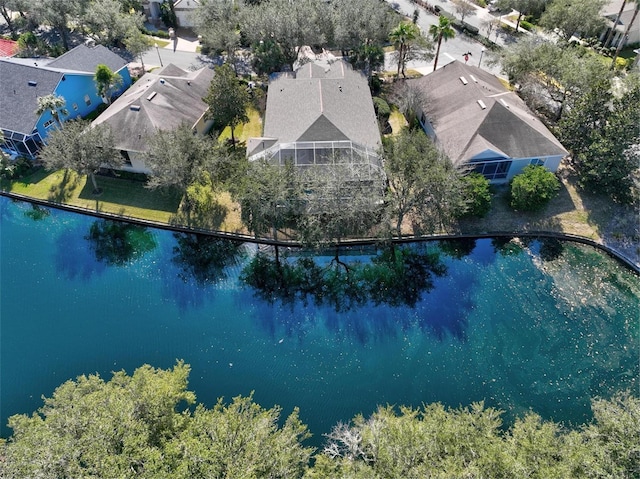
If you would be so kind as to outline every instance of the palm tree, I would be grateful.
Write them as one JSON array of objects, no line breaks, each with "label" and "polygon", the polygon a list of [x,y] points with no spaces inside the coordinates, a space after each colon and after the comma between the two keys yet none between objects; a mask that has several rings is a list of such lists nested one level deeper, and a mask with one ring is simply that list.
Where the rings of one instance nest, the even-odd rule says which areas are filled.
[{"label": "palm tree", "polygon": [[113,92],[119,88],[122,84],[123,80],[120,74],[112,71],[107,65],[102,64],[98,64],[94,76],[94,80],[96,84],[97,91],[107,105],[110,105]]},{"label": "palm tree", "polygon": [[440,16],[439,21],[437,25],[431,25],[429,31],[434,41],[437,41],[437,48],[434,62],[434,66],[433,71],[436,71],[440,51],[441,43],[443,39],[446,41],[455,37],[455,32],[451,25],[451,21],[446,16]]},{"label": "palm tree", "polygon": [[621,16],[623,12],[627,2],[627,0],[623,0],[621,6],[621,7],[613,23],[613,25],[606,38],[603,44],[603,47],[607,48],[609,44],[613,38],[614,35]]},{"label": "palm tree", "polygon": [[396,49],[398,58],[397,78],[399,77],[401,72],[405,77],[405,65],[411,43],[415,41],[420,35],[419,29],[416,24],[405,22],[400,22],[391,32],[389,36],[391,42]]},{"label": "palm tree", "polygon": [[62,123],[60,118],[60,114],[67,115],[70,113],[65,109],[66,101],[62,96],[60,96],[53,94],[48,95],[36,98],[38,106],[35,114],[39,116],[48,111],[50,111],[53,118],[57,123],[59,127],[62,127]]},{"label": "palm tree", "polygon": [[636,1],[634,12],[632,17],[625,30],[624,35],[620,39],[617,46],[616,51],[614,55],[610,69],[615,69],[616,61],[624,43],[626,38],[627,38],[630,30],[638,14],[640,7],[640,3]]}]

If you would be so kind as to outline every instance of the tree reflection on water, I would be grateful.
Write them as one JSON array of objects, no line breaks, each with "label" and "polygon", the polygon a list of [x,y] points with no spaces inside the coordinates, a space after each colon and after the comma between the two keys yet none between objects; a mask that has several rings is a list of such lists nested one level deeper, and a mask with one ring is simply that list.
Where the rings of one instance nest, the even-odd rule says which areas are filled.
[{"label": "tree reflection on water", "polygon": [[270,303],[277,301],[287,305],[299,300],[305,304],[311,301],[317,306],[328,306],[337,312],[345,312],[366,304],[414,307],[424,294],[433,289],[433,276],[445,276],[447,269],[437,252],[405,247],[401,248],[391,246],[384,249],[379,254],[372,256],[369,262],[334,260],[325,265],[318,264],[312,257],[301,256],[294,260],[279,261],[273,256],[260,252],[246,265],[241,276],[242,281],[253,288],[257,296]]}]

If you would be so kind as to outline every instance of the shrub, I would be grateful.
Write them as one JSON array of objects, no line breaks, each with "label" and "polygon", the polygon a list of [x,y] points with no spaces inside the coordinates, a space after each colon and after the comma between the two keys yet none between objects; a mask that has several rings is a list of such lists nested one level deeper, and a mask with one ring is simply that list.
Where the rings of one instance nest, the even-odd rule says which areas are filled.
[{"label": "shrub", "polygon": [[390,106],[388,104],[383,98],[378,97],[374,97],[373,100],[374,107],[378,120],[382,123],[386,122],[389,119],[391,112]]},{"label": "shrub", "polygon": [[526,30],[534,32],[535,28],[530,22],[523,20],[520,23],[520,27],[521,27]]},{"label": "shrub", "polygon": [[370,88],[372,92],[373,95],[379,94],[381,92],[383,81],[380,77],[379,75],[375,74],[373,75],[372,75],[369,81]]},{"label": "shrub", "polygon": [[537,211],[543,208],[552,198],[556,196],[560,186],[558,178],[551,172],[542,166],[527,165],[524,169],[522,173],[514,177],[511,183],[511,207],[519,211]]},{"label": "shrub", "polygon": [[483,217],[490,211],[492,196],[490,190],[490,182],[482,174],[474,172],[462,177],[466,202],[466,207],[461,216],[474,217]]}]

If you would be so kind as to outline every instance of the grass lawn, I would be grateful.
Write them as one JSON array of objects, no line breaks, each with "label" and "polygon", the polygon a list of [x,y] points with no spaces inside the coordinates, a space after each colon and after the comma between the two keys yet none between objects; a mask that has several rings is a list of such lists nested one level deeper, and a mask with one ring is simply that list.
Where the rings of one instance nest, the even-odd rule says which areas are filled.
[{"label": "grass lawn", "polygon": [[401,131],[403,127],[407,126],[408,124],[404,116],[398,109],[395,105],[391,105],[391,114],[389,118],[389,123],[392,128],[392,133],[385,136],[393,136],[397,135]]},{"label": "grass lawn", "polygon": [[86,176],[79,176],[74,172],[61,170],[50,172],[41,169],[30,175],[20,180],[9,183],[3,183],[3,187],[9,191],[40,199],[123,215],[147,219],[164,223],[168,223],[171,217],[177,212],[180,202],[180,195],[145,188],[142,182],[102,176],[97,177],[98,186],[103,190],[99,196],[92,195],[93,188],[90,181]]},{"label": "grass lawn", "polygon": [[168,41],[154,38],[150,38],[151,42],[151,44],[155,49],[155,45],[156,43],[159,48],[163,48],[169,45],[172,42]]},{"label": "grass lawn", "polygon": [[[262,121],[258,111],[251,107],[247,109],[247,115],[249,118],[249,122],[236,126],[234,132],[236,141],[242,143],[246,143],[247,139],[253,137],[260,137],[262,134]],[[221,133],[219,137],[219,141],[227,140],[231,138],[231,127],[226,127]]]}]

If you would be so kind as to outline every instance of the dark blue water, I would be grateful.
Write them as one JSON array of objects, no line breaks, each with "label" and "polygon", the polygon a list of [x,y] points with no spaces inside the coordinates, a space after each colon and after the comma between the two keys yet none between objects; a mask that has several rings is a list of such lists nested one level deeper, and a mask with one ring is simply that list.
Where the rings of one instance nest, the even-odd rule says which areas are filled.
[{"label": "dark blue water", "polygon": [[[522,246],[482,240],[468,246],[469,255],[441,256],[447,274],[434,278],[433,291],[424,291],[414,307],[365,304],[337,312],[335,306],[307,301],[267,302],[237,279],[256,248],[248,244],[239,248],[243,255],[218,272],[217,280],[195,280],[192,271],[175,262],[177,241],[171,232],[150,230],[141,243],[140,250],[118,266],[97,258],[91,242],[86,239],[95,219],[54,210],[44,214],[34,213],[30,205],[0,198],[0,301],[0,394],[2,437],[11,434],[5,423],[10,415],[31,412],[42,405],[41,395],[50,396],[57,385],[79,375],[97,372],[108,379],[111,371],[123,369],[130,373],[144,363],[168,369],[180,358],[192,366],[190,385],[201,402],[211,407],[217,398],[251,394],[262,406],[282,405],[285,415],[298,405],[303,421],[310,426],[316,446],[336,421],[346,421],[359,413],[370,414],[378,404],[414,405],[437,401],[453,406],[479,401],[504,409],[507,421],[531,408],[549,419],[577,424],[590,418],[589,399],[593,396],[608,396],[620,389],[638,390],[640,343],[640,280],[625,268],[592,248],[570,243],[562,245],[534,242]],[[370,257],[353,255],[343,259],[367,262]],[[317,258],[319,263],[329,264],[331,258]],[[436,243],[425,248],[436,251]]]}]

